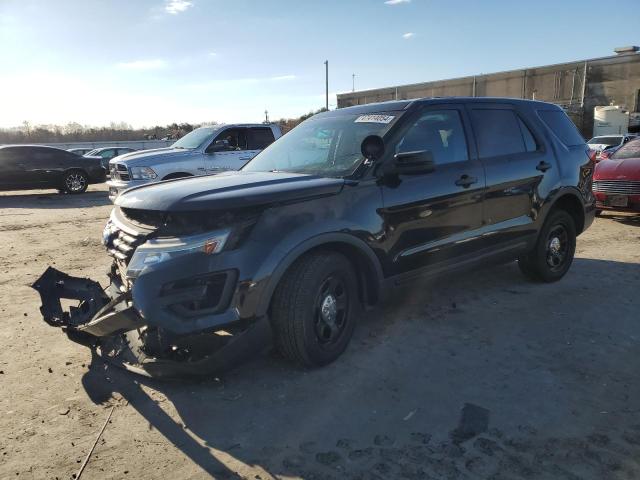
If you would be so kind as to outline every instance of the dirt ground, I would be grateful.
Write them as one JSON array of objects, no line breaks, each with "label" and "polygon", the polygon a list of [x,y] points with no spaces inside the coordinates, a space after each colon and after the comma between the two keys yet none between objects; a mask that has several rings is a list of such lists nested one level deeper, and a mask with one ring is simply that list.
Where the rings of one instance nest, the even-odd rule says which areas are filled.
[{"label": "dirt ground", "polygon": [[88,479],[216,478],[493,479],[544,478],[627,479],[640,478],[640,216],[605,213],[578,241],[577,257],[569,274],[556,285],[531,284],[521,276],[515,263],[417,285],[362,318],[349,350],[335,363],[320,370],[304,371],[270,354],[260,355],[226,375],[197,382],[161,382],[144,379],[108,366],[40,319],[38,295],[28,287],[49,264],[72,274],[105,280],[109,260],[100,243],[101,232],[110,210],[105,186],[97,186],[79,197],[46,192],[0,193],[0,403],[0,478],[69,479],[75,475],[112,408],[113,414],[81,478]]}]

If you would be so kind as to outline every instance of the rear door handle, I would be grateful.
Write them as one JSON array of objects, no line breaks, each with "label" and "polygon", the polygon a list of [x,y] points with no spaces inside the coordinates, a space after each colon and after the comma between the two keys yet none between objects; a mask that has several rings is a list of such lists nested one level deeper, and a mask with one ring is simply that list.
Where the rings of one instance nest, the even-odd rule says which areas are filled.
[{"label": "rear door handle", "polygon": [[551,168],[552,168],[552,165],[550,163],[543,161],[541,161],[536,167],[536,169],[542,172],[545,172]]},{"label": "rear door handle", "polygon": [[463,174],[459,179],[455,181],[456,186],[461,186],[465,188],[467,188],[474,184],[478,181],[476,177],[472,177],[466,174]]}]

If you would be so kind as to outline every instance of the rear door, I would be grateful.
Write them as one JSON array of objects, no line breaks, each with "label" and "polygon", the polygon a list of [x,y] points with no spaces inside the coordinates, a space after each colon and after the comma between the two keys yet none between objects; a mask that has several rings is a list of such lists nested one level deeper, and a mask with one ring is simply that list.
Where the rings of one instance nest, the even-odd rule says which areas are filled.
[{"label": "rear door", "polygon": [[[215,137],[205,151],[205,168],[207,173],[218,173],[222,171],[233,170],[239,170],[252,156],[247,147],[247,141],[246,128],[233,127],[222,131]],[[216,142],[220,140],[226,140],[229,145],[227,149],[215,151]]]},{"label": "rear door", "polygon": [[412,175],[400,175],[396,181],[384,181],[382,188],[384,207],[381,213],[385,223],[386,264],[385,273],[389,275],[401,274],[411,277],[419,270],[426,267],[447,266],[474,252],[476,238],[482,225],[482,202],[485,184],[483,167],[476,157],[468,126],[468,116],[461,105],[435,105],[422,108],[409,119],[404,131],[400,132],[393,153],[430,150],[435,164],[435,171],[426,174]]},{"label": "rear door", "polygon": [[503,243],[512,244],[513,248],[523,247],[530,235],[535,235],[534,221],[539,207],[547,192],[558,179],[558,171],[553,152],[545,146],[543,135],[536,123],[527,119],[532,116],[519,111],[515,105],[491,104],[482,103],[467,105],[470,115],[477,144],[478,154],[485,168],[487,187],[484,203],[484,222],[489,234],[484,241],[488,246]]}]

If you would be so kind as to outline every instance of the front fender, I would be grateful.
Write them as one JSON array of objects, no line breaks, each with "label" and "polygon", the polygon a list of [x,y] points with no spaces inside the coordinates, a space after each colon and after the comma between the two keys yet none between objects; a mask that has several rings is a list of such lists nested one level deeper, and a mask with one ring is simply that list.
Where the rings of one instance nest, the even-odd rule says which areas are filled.
[{"label": "front fender", "polygon": [[383,281],[383,273],[381,265],[373,250],[361,239],[351,234],[340,232],[318,234],[298,244],[284,255],[272,254],[262,265],[255,278],[266,278],[258,301],[256,311],[257,316],[266,315],[273,295],[277,286],[285,273],[292,264],[305,253],[315,248],[325,245],[343,245],[357,250],[367,261],[374,275],[374,283],[379,287]]}]

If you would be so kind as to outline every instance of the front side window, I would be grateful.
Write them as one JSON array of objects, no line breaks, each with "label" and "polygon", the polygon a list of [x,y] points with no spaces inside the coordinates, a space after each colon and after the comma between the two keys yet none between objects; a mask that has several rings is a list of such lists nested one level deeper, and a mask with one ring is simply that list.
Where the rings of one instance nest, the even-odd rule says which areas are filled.
[{"label": "front side window", "polygon": [[514,111],[507,109],[472,109],[471,115],[476,136],[480,158],[487,158],[508,155],[523,153],[527,151],[519,119]]},{"label": "front side window", "polygon": [[311,174],[332,177],[342,177],[351,175],[363,160],[361,152],[361,142],[369,135],[383,136],[400,117],[401,112],[385,112],[379,115],[373,114],[342,114],[336,111],[334,116],[324,116],[314,117],[304,122],[273,143],[260,153],[241,170],[246,171],[281,171]]},{"label": "front side window", "polygon": [[237,128],[233,129],[229,129],[225,130],[218,135],[213,141],[209,149],[214,146],[216,142],[221,141],[228,141],[228,146],[227,151],[241,151],[247,149],[247,144],[246,140],[245,129],[240,129]]},{"label": "front side window", "polygon": [[409,129],[396,146],[396,153],[419,151],[430,151],[436,164],[445,164],[468,160],[468,152],[463,125],[458,110],[432,110],[422,114]]},{"label": "front side window", "polygon": [[616,160],[620,160],[632,158],[640,158],[640,140],[634,140],[630,141],[618,149],[610,158]]}]

